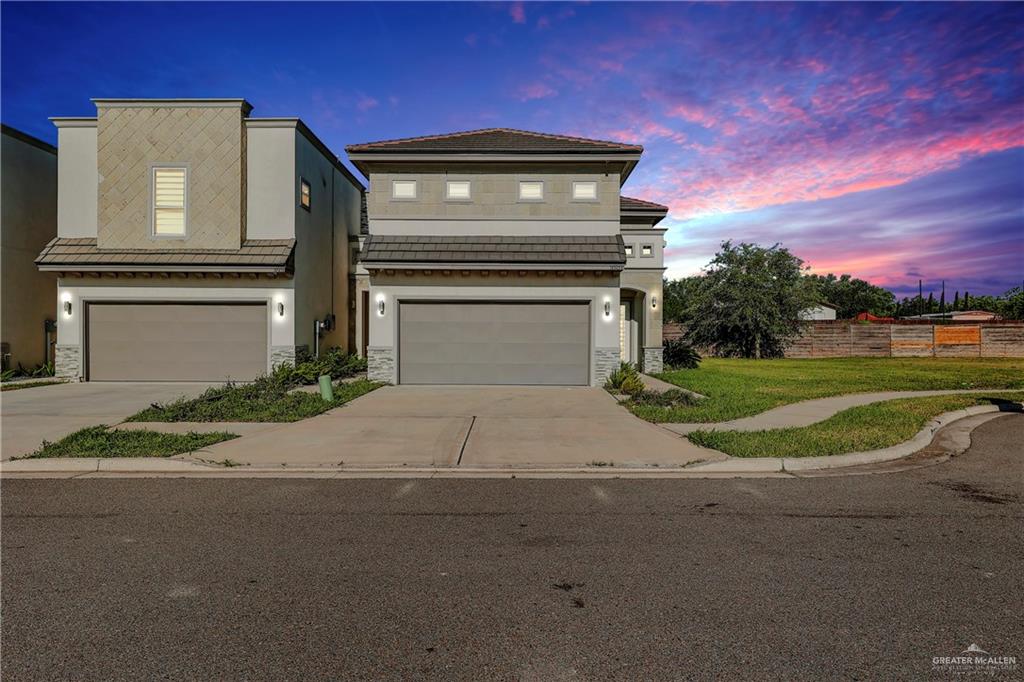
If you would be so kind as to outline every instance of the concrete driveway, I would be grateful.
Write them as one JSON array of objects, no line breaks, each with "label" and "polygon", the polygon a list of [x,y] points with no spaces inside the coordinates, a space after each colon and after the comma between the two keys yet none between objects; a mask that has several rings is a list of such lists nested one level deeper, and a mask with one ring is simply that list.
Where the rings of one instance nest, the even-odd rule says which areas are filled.
[{"label": "concrete driveway", "polygon": [[2,459],[30,453],[39,447],[43,440],[54,441],[70,433],[85,427],[100,424],[114,425],[154,402],[163,402],[182,396],[196,396],[214,383],[184,383],[88,382],[61,384],[3,392],[0,396],[0,447]]},{"label": "concrete driveway", "polygon": [[378,466],[387,465],[485,467],[520,466],[549,467],[612,464],[620,466],[637,465],[679,466],[693,461],[724,458],[720,453],[700,448],[674,434],[632,416],[602,389],[574,387],[392,386],[381,388],[337,410],[297,423],[284,425],[211,447],[208,451],[210,459],[228,459],[256,466]]}]

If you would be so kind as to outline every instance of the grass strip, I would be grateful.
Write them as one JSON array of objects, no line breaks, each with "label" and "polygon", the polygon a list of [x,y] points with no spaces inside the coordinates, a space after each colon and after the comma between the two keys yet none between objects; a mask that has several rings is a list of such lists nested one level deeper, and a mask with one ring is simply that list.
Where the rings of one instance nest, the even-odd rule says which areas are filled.
[{"label": "grass strip", "polygon": [[288,392],[293,386],[287,383],[274,381],[272,377],[265,377],[249,384],[231,384],[210,388],[197,398],[189,399],[183,398],[166,403],[157,403],[126,419],[135,422],[293,422],[308,418],[338,407],[379,387],[383,384],[362,379],[353,382],[337,384],[334,388],[334,401],[324,401],[318,393]]},{"label": "grass strip", "polygon": [[0,384],[0,392],[18,390],[66,383],[61,380],[53,380],[51,381],[41,381],[33,382],[29,381],[21,382],[12,382]]},{"label": "grass strip", "polygon": [[234,434],[223,432],[174,434],[143,430],[112,430],[103,424],[79,430],[55,442],[44,442],[38,450],[20,459],[37,458],[71,457],[75,458],[166,457],[192,452],[214,444],[239,437]]},{"label": "grass strip", "polygon": [[657,375],[660,379],[709,397],[693,405],[659,406],[626,404],[636,416],[652,422],[693,423],[712,423],[750,416],[783,405],[806,400],[855,393],[910,390],[1001,389],[1024,389],[1024,358],[851,358],[754,360],[706,358],[698,369],[672,371]]},{"label": "grass strip", "polygon": [[808,426],[748,432],[732,431],[696,431],[688,435],[689,440],[698,445],[715,449],[735,457],[802,457],[834,455],[885,448],[902,443],[912,438],[931,420],[941,414],[972,406],[1024,401],[1024,392],[1000,393],[940,396],[891,400],[851,408],[838,413],[821,422]]}]

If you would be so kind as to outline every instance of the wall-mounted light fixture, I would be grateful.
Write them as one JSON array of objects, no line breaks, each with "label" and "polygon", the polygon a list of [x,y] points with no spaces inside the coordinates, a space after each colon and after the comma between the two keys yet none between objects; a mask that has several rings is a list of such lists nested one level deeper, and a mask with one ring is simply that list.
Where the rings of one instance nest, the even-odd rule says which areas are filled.
[{"label": "wall-mounted light fixture", "polygon": [[63,304],[63,308],[64,312],[67,316],[71,316],[73,308],[71,300],[65,300]]},{"label": "wall-mounted light fixture", "polygon": [[607,300],[604,303],[604,314],[606,317],[610,317],[611,313],[611,302]]},{"label": "wall-mounted light fixture", "polygon": [[378,314],[382,316],[385,314],[385,301],[383,297],[377,300]]},{"label": "wall-mounted light fixture", "polygon": [[657,308],[657,296],[652,296],[651,300],[651,304],[652,308]]},{"label": "wall-mounted light fixture", "polygon": [[277,306],[277,311],[279,315],[279,316],[284,316],[285,307],[283,302],[278,302],[276,308]]}]

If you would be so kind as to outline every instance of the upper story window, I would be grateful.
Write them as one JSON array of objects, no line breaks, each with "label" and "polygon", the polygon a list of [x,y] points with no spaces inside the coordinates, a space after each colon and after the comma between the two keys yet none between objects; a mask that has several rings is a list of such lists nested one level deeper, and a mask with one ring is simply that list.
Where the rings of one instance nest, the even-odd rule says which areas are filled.
[{"label": "upper story window", "polygon": [[519,199],[523,201],[542,201],[544,198],[544,185],[543,181],[519,181]]},{"label": "upper story window", "polygon": [[466,201],[471,199],[471,183],[467,180],[450,180],[446,182],[446,198],[449,200],[459,200]]},{"label": "upper story window", "polygon": [[574,181],[572,184],[572,196],[573,200],[582,201],[597,201],[597,181]]},{"label": "upper story window", "polygon": [[625,247],[625,253],[626,257],[632,257],[634,254],[634,248],[632,244],[626,244]]},{"label": "upper story window", "polygon": [[653,248],[651,244],[645,244],[641,246],[641,257],[649,257],[653,256]]},{"label": "upper story window", "polygon": [[310,183],[303,178],[300,177],[300,206],[308,211],[311,207],[311,188]]},{"label": "upper story window", "polygon": [[186,234],[187,169],[182,167],[153,167],[153,236],[164,236],[181,237]]},{"label": "upper story window", "polygon": [[392,180],[392,198],[400,200],[415,200],[417,197],[417,182],[414,180]]}]

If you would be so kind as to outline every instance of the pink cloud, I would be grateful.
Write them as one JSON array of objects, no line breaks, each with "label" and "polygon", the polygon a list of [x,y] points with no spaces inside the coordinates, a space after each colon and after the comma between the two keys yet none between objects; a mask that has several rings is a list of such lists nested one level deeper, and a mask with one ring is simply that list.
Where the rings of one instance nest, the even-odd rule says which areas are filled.
[{"label": "pink cloud", "polygon": [[509,14],[512,18],[514,23],[523,24],[526,22],[526,15],[523,2],[513,2],[509,8]]},{"label": "pink cloud", "polygon": [[712,127],[716,122],[716,118],[710,114],[703,108],[695,105],[683,104],[677,104],[668,110],[667,115],[672,117],[679,118],[698,125],[708,128]]},{"label": "pink cloud", "polygon": [[356,109],[362,112],[366,112],[378,106],[379,105],[379,101],[373,97],[364,94],[360,94],[356,102]]},{"label": "pink cloud", "polygon": [[537,82],[521,86],[518,90],[518,96],[520,100],[524,102],[552,97],[558,94],[556,90],[549,86],[541,82]]}]

